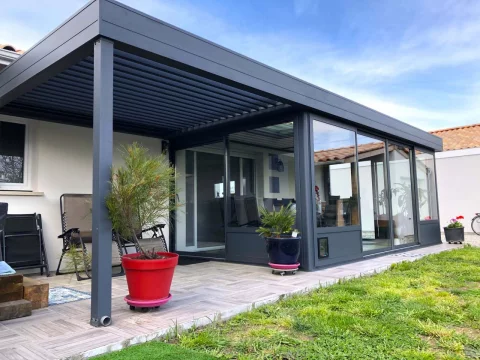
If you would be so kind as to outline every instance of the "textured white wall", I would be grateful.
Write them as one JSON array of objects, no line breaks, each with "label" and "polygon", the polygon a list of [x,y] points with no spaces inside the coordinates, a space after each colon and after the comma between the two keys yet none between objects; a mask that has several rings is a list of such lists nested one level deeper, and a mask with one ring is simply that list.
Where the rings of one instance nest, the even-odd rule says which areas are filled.
[{"label": "textured white wall", "polygon": [[[42,216],[44,235],[50,268],[51,271],[55,270],[61,253],[62,240],[56,238],[62,232],[59,205],[59,199],[62,193],[92,193],[92,154],[93,138],[92,129],[31,120],[27,120],[29,131],[29,146],[30,158],[26,160],[31,163],[30,172],[31,186],[34,191],[43,192],[44,196],[14,196],[0,195],[0,202],[9,202],[9,213],[14,214],[39,212]],[[157,139],[118,133],[114,133],[114,165],[121,164],[121,155],[118,150],[121,145],[126,145],[136,141],[144,145],[153,153],[161,153],[161,140]],[[8,121],[10,117],[0,116],[0,120]]]},{"label": "textured white wall", "polygon": [[462,215],[466,218],[463,222],[466,232],[472,232],[470,222],[476,212],[480,212],[480,148],[462,150],[448,151],[436,154],[437,176],[439,201],[440,219],[440,223],[442,227],[446,225],[452,217]]}]

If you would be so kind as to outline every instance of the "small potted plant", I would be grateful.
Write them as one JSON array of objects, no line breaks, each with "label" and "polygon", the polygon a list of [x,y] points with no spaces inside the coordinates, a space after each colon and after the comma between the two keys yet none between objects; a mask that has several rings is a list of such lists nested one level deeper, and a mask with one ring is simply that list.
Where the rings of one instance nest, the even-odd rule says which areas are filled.
[{"label": "small potted plant", "polygon": [[445,227],[444,228],[445,237],[447,242],[450,243],[454,242],[455,243],[459,242],[462,243],[464,242],[464,228],[463,224],[459,221],[464,219],[465,218],[461,215],[451,219],[449,224]]},{"label": "small potted plant", "polygon": [[269,258],[271,264],[289,265],[298,264],[298,260],[300,252],[300,242],[301,238],[298,231],[293,229],[295,222],[296,214],[294,209],[291,205],[283,206],[278,210],[269,211],[264,208],[260,208],[261,226],[257,231],[265,240],[266,244],[266,248]]},{"label": "small potted plant", "polygon": [[168,298],[175,268],[178,263],[178,254],[145,249],[140,242],[138,234],[141,230],[154,227],[160,222],[169,222],[170,212],[179,206],[175,201],[175,170],[165,154],[154,156],[149,154],[146,148],[135,143],[123,149],[123,157],[124,165],[117,168],[112,168],[111,183],[111,192],[106,199],[106,203],[113,228],[124,239],[133,241],[138,252],[122,256],[122,265],[125,271],[129,292],[129,298],[139,302],[152,303]]}]

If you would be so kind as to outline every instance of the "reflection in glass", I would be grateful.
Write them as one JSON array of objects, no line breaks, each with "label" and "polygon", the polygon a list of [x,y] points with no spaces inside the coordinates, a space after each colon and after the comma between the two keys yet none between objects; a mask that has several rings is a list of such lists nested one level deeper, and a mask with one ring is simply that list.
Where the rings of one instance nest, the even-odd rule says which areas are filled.
[{"label": "reflection in glass", "polygon": [[436,192],[435,169],[434,155],[430,153],[425,153],[420,151],[416,151],[416,173],[417,179],[419,215],[421,221],[424,220],[438,220],[438,213]]},{"label": "reflection in glass", "polygon": [[394,245],[401,245],[415,243],[413,200],[413,193],[411,173],[411,165],[412,153],[411,149],[405,146],[390,145],[389,150],[390,183],[392,196],[392,214],[394,238]]},{"label": "reflection in glass", "polygon": [[258,207],[265,207],[270,210],[277,209],[284,205],[293,204],[295,207],[295,173],[293,131],[293,123],[285,123],[246,131],[229,135],[230,153],[230,181],[235,182],[235,190],[231,192],[230,204],[231,210],[228,226],[235,227],[258,227],[260,223]]},{"label": "reflection in glass", "polygon": [[314,136],[315,196],[317,227],[339,227],[359,224],[358,207],[358,192],[356,174],[355,133],[349,130],[314,120],[313,125]]},{"label": "reflection in glass", "polygon": [[385,142],[358,134],[357,139],[358,146],[360,199],[363,251],[372,251],[391,247],[389,219],[389,208],[387,192],[386,193],[387,184],[385,166]]}]

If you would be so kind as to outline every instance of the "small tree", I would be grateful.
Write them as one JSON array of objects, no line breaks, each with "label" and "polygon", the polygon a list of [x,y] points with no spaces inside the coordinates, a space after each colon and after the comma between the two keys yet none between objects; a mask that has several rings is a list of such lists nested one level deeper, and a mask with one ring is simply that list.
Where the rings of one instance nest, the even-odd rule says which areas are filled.
[{"label": "small tree", "polygon": [[295,223],[296,213],[294,209],[290,203],[288,206],[283,206],[277,211],[269,211],[265,208],[260,208],[259,210],[261,218],[261,226],[256,231],[263,237],[270,237],[280,238],[282,234],[288,233],[292,231]]},{"label": "small tree", "polygon": [[113,227],[120,236],[132,240],[140,251],[142,259],[155,259],[160,258],[154,250],[148,251],[144,250],[139,242],[138,235],[142,229],[154,226],[160,221],[169,222],[170,212],[181,206],[175,201],[176,191],[175,185],[176,181],[175,169],[171,164],[165,154],[154,156],[149,154],[147,149],[136,143],[123,148],[123,155],[124,165],[117,168],[113,167],[111,178],[111,192],[105,200]]}]

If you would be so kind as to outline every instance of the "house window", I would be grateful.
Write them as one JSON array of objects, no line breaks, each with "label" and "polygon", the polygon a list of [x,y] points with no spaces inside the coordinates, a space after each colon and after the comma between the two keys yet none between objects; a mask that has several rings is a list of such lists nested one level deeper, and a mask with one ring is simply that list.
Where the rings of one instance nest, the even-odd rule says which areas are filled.
[{"label": "house window", "polygon": [[416,168],[418,196],[419,215],[421,221],[430,220],[437,220],[438,218],[436,195],[435,163],[433,154],[424,152],[417,150],[416,153]]},{"label": "house window", "polygon": [[26,124],[0,121],[0,188],[5,188],[22,186],[25,182],[25,164]]}]

